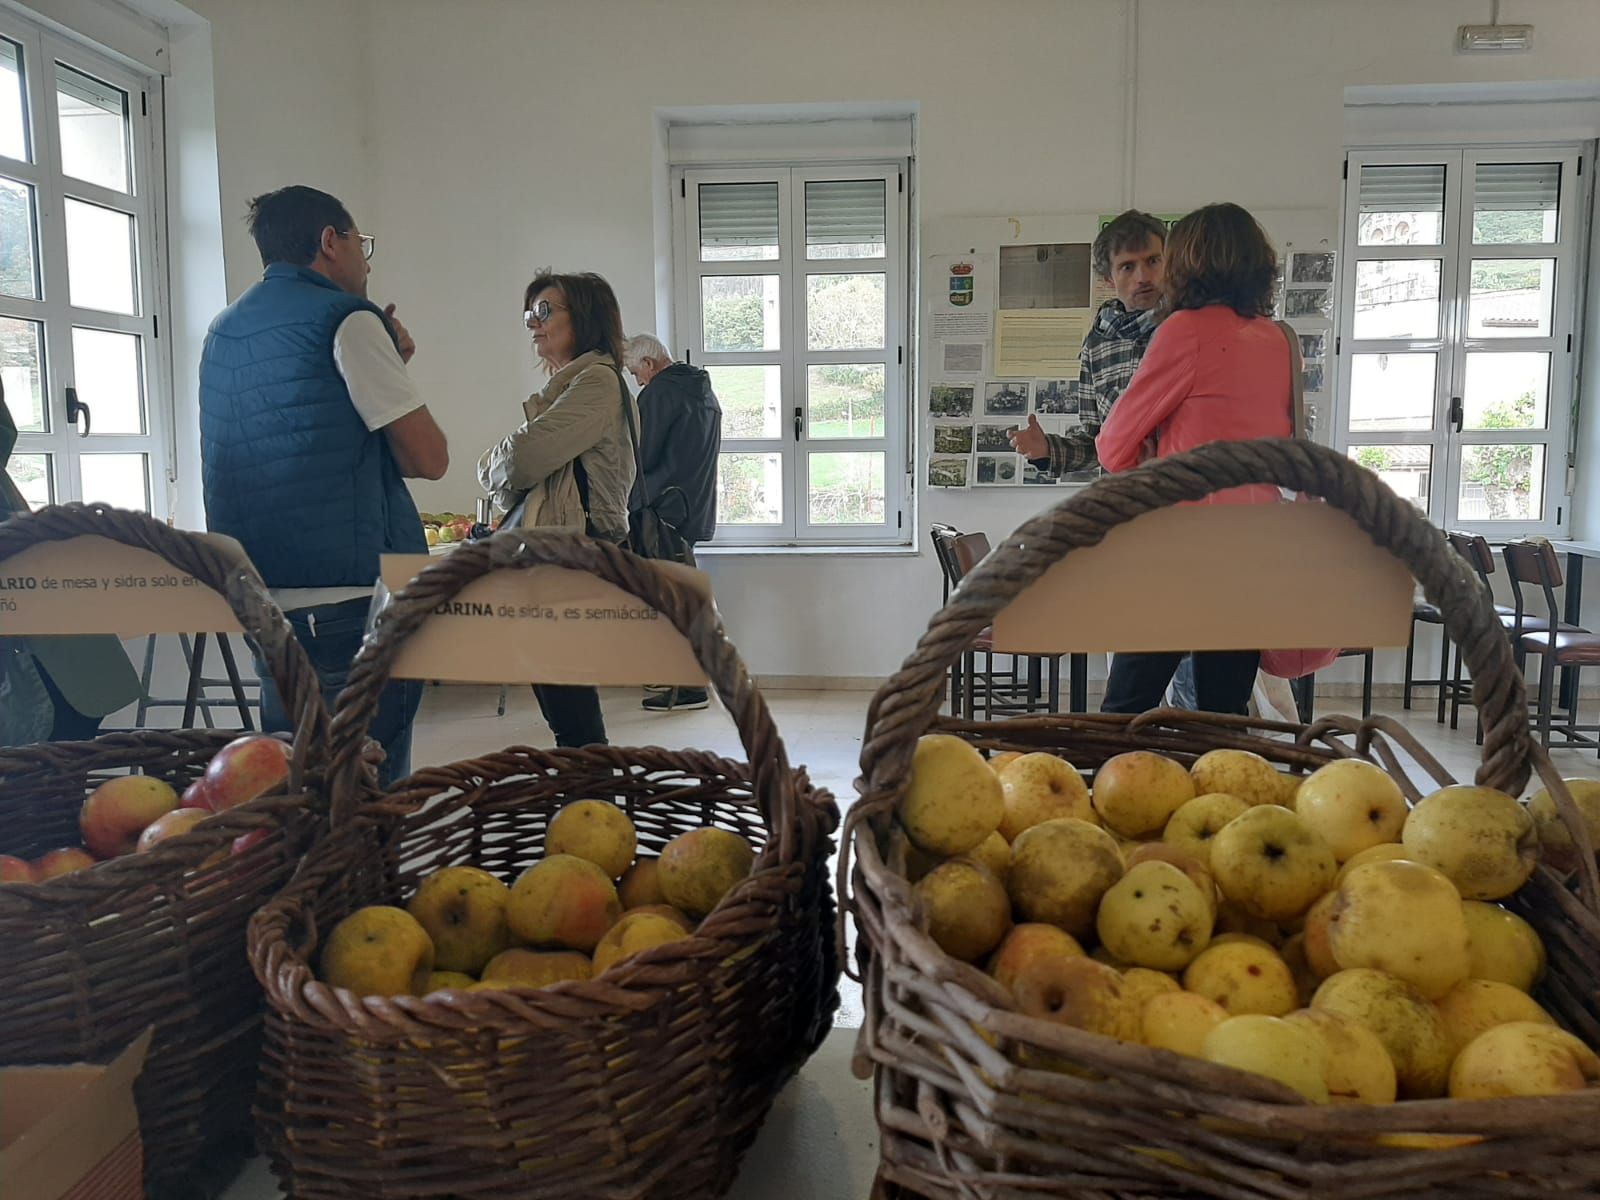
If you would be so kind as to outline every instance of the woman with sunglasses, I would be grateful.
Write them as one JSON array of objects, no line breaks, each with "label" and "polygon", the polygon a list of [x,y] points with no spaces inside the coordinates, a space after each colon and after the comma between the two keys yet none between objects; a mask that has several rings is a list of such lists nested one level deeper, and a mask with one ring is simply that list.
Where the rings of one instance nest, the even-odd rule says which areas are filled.
[{"label": "woman with sunglasses", "polygon": [[[490,494],[497,525],[520,528],[562,529],[621,544],[628,535],[628,499],[634,481],[638,416],[635,404],[620,375],[624,338],[619,308],[611,286],[594,273],[558,274],[544,270],[525,289],[523,318],[535,352],[551,379],[523,405],[524,420],[517,429],[485,452],[478,463],[478,479]],[[576,747],[607,742],[598,695],[593,687],[539,685],[533,688],[559,747]]]}]

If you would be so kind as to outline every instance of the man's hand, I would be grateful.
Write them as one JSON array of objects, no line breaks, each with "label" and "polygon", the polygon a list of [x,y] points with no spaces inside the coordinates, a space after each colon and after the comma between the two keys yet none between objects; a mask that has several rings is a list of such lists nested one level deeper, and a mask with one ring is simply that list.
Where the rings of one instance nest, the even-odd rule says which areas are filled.
[{"label": "man's hand", "polygon": [[416,350],[415,342],[406,328],[395,315],[396,305],[390,302],[383,310],[396,336],[398,349],[403,362],[409,363]]},{"label": "man's hand", "polygon": [[1037,417],[1030,414],[1027,427],[1009,433],[1009,439],[1014,450],[1029,460],[1041,459],[1049,457],[1049,448],[1046,434],[1037,421]]}]

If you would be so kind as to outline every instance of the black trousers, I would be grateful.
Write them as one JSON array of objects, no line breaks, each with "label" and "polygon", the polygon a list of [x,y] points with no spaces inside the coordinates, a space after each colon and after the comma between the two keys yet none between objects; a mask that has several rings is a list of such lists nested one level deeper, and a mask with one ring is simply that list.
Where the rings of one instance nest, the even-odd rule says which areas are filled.
[{"label": "black trousers", "polygon": [[[1181,652],[1157,652],[1153,653],[1118,653],[1114,655],[1101,708],[1102,712],[1132,714],[1141,713],[1162,704],[1168,687],[1185,655]],[[1194,675],[1196,706],[1200,711],[1241,715],[1247,715],[1260,657],[1257,651],[1222,652],[1194,652]]]},{"label": "black trousers", "polygon": [[533,690],[543,715],[555,736],[558,747],[569,748],[608,744],[598,692],[595,687],[563,685],[534,685]]}]

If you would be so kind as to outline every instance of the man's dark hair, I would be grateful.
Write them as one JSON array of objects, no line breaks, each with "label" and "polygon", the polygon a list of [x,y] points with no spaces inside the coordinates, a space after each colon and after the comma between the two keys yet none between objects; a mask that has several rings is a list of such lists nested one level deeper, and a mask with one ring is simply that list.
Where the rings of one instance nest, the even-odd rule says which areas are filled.
[{"label": "man's dark hair", "polygon": [[1274,305],[1278,260],[1270,241],[1253,215],[1234,203],[1208,205],[1189,214],[1175,226],[1168,242],[1164,288],[1166,306],[1169,310],[1196,309],[1215,304],[1226,304],[1243,318],[1271,316]]},{"label": "man's dark hair", "polygon": [[1101,279],[1111,279],[1112,259],[1119,253],[1143,248],[1152,236],[1158,243],[1166,243],[1167,227],[1160,219],[1139,210],[1128,210],[1119,215],[1104,227],[1093,242],[1091,253],[1093,270]]},{"label": "man's dark hair", "polygon": [[348,233],[354,226],[353,219],[343,204],[334,196],[310,187],[292,185],[258,196],[250,201],[247,217],[248,229],[257,246],[264,267],[280,263],[306,267],[316,258],[323,229],[331,227],[340,233]]},{"label": "man's dark hair", "polygon": [[531,308],[540,292],[552,288],[559,290],[568,308],[574,336],[574,357],[592,351],[598,351],[611,357],[619,366],[623,364],[625,341],[619,306],[612,288],[604,278],[592,272],[565,274],[544,269],[525,288],[523,306],[525,311]]}]

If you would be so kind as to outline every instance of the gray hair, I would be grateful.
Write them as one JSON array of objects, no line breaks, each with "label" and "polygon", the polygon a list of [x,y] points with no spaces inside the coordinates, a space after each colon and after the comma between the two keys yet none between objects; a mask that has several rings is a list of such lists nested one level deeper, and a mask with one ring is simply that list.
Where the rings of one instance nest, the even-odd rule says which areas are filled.
[{"label": "gray hair", "polygon": [[645,333],[629,337],[624,345],[623,364],[627,369],[634,369],[646,360],[669,365],[675,361],[671,352],[655,335]]}]

